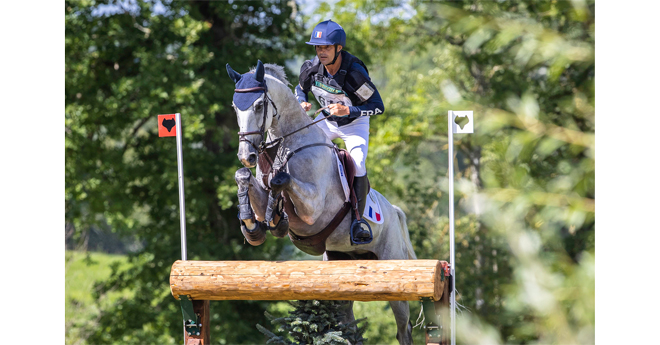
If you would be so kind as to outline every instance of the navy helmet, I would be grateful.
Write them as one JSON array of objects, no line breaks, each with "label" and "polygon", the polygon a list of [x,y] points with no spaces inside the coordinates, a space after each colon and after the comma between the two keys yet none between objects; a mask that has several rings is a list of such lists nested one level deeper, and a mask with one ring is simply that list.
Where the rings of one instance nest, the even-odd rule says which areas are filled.
[{"label": "navy helmet", "polygon": [[333,45],[337,44],[345,46],[346,40],[346,34],[342,27],[338,24],[332,20],[328,20],[320,23],[316,25],[313,31],[309,42],[306,42],[306,44],[317,46],[318,45]]}]

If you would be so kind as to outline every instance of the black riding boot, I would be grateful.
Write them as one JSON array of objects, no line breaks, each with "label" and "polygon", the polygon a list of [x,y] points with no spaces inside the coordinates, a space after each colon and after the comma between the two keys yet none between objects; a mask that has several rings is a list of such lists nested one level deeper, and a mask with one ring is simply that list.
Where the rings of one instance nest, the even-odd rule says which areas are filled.
[{"label": "black riding boot", "polygon": [[[355,177],[353,183],[354,190],[357,198],[358,204],[358,211],[361,218],[364,212],[369,186],[367,174],[359,177]],[[355,239],[361,242],[368,241],[372,239],[372,234],[367,228],[368,225],[358,223],[354,213],[351,214],[353,219],[351,227],[351,231]]]}]

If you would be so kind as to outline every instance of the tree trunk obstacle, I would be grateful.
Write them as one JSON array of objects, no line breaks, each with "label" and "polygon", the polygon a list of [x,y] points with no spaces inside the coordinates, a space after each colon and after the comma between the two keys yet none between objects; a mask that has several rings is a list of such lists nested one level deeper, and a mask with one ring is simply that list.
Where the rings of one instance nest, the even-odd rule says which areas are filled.
[{"label": "tree trunk obstacle", "polygon": [[[435,315],[442,315],[441,320],[448,322],[442,310],[448,308],[449,280],[446,276],[447,262],[435,260],[356,260],[322,261],[187,261],[178,260],[171,266],[170,285],[172,294],[177,300],[186,295],[192,302],[215,300],[333,300],[376,301],[421,300],[435,307],[431,316],[434,325],[440,328],[440,321]],[[430,330],[427,326],[427,343],[445,343],[447,332],[436,331],[429,339]],[[208,302],[204,302],[204,308],[194,311],[200,318],[208,320]],[[195,341],[203,344],[208,343],[209,325],[201,326],[202,334],[198,337],[207,341]],[[438,341],[440,332],[443,339]]]}]

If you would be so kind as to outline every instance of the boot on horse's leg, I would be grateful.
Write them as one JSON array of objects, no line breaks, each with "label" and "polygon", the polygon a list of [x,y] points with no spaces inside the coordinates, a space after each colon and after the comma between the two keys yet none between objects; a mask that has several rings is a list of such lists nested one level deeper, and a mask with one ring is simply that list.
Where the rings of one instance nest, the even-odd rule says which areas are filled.
[{"label": "boot on horse's leg", "polygon": [[367,195],[369,190],[368,175],[354,177],[353,186],[358,202],[358,210],[360,218],[359,222],[352,211],[351,238],[352,243],[357,244],[365,244],[371,242],[373,236],[369,225],[362,217],[365,208]]},{"label": "boot on horse's leg", "polygon": [[250,170],[247,168],[241,168],[235,173],[235,177],[238,187],[239,212],[238,216],[242,233],[250,245],[257,246],[263,243],[266,237],[266,227],[262,222],[256,221],[251,207],[248,193],[249,187],[249,181],[251,174]]}]

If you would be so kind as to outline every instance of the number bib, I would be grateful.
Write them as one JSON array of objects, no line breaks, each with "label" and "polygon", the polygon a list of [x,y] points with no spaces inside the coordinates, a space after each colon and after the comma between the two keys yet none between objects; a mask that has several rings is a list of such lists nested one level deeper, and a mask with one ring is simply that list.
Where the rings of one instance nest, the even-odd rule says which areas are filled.
[{"label": "number bib", "polygon": [[311,88],[311,92],[312,92],[322,108],[323,107],[333,104],[337,103],[346,106],[352,106],[352,103],[349,97],[339,88],[334,87],[326,84],[318,80],[315,80]]}]

